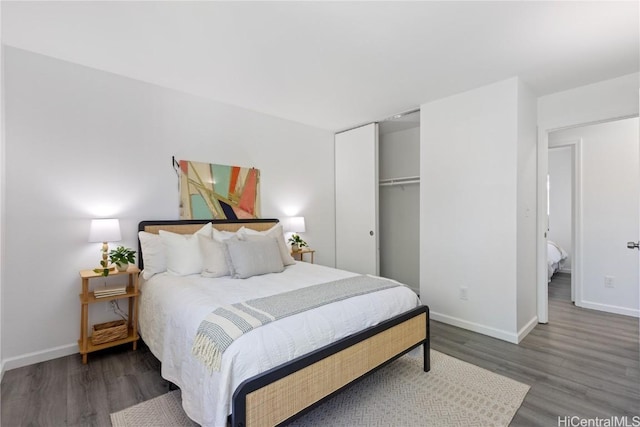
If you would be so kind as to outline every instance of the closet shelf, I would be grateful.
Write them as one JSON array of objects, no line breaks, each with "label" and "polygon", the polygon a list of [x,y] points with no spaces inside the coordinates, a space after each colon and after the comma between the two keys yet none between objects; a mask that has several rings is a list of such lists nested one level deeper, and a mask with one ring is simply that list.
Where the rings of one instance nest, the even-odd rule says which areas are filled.
[{"label": "closet shelf", "polygon": [[420,176],[411,176],[409,177],[404,177],[385,179],[380,180],[379,183],[380,186],[392,186],[401,185],[416,184],[420,183]]}]

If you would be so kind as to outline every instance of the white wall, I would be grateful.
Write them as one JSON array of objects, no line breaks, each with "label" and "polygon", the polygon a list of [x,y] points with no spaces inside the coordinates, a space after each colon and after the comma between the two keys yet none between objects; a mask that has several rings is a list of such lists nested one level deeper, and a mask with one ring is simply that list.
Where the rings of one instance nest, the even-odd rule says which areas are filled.
[{"label": "white wall", "polygon": [[[6,197],[5,222],[2,232],[6,245],[2,260],[3,271],[2,354],[7,369],[76,352],[80,315],[78,270],[92,267],[98,261],[100,244],[87,243],[90,218],[108,215],[120,218],[124,245],[136,247],[137,222],[144,219],[178,219],[178,180],[171,166],[171,157],[207,162],[258,167],[261,171],[262,217],[284,217],[285,213],[305,215],[307,229],[304,237],[315,250],[317,263],[334,266],[334,202],[333,133],[291,122],[13,48],[7,48],[5,61],[6,137]],[[98,305],[91,308],[91,322],[114,317]]]},{"label": "white wall", "polygon": [[[611,312],[638,316],[639,286],[638,253],[626,248],[626,241],[637,240],[640,235],[639,223],[640,213],[640,163],[638,117],[588,126],[584,126],[551,133],[549,143],[553,144],[561,141],[582,139],[582,234],[583,274],[581,298],[576,300],[576,305]],[[604,287],[604,276],[615,276],[614,288]],[[550,154],[550,172],[552,167]]]},{"label": "white wall", "polygon": [[[547,228],[546,213],[546,178],[548,170],[548,136],[551,131],[574,126],[590,124],[615,118],[638,116],[639,106],[640,72],[628,75],[548,95],[538,98],[538,204],[538,224],[537,228],[538,248],[538,281],[537,292],[539,321],[545,324],[548,320],[548,290],[546,276],[546,240],[545,233]],[[574,261],[574,271],[576,266]]]},{"label": "white wall", "polygon": [[634,73],[628,75],[544,96],[538,98],[538,126],[541,131],[555,130],[561,128],[592,123],[613,118],[633,116],[638,114],[638,91],[640,84],[640,73]]},{"label": "white wall", "polygon": [[536,106],[536,98],[528,87],[522,81],[518,80],[517,95],[517,112],[518,116],[517,129],[517,232],[516,240],[517,254],[517,320],[518,342],[532,330],[537,324],[536,277],[536,181],[537,176],[536,147],[537,143],[536,124],[537,117]]},{"label": "white wall", "polygon": [[548,157],[549,161],[548,167],[549,183],[549,226],[548,239],[560,245],[567,253],[567,258],[563,264],[562,270],[566,272],[571,272],[572,246],[572,181],[573,177],[572,154],[572,147],[564,147],[550,148]]},{"label": "white wall", "polygon": [[[380,272],[382,276],[392,278],[408,285],[418,293],[420,287],[419,278],[419,213],[420,187],[418,183],[402,186],[380,186],[379,191]],[[379,145],[379,180],[386,179],[413,176],[420,176],[420,128],[416,126],[410,129],[380,134]]]},{"label": "white wall", "polygon": [[[520,340],[517,310],[536,303],[518,301],[517,293],[523,290],[517,285],[520,267],[525,267],[518,254],[521,247],[517,236],[524,233],[526,226],[518,224],[530,203],[530,187],[536,176],[520,177],[519,173],[529,173],[530,161],[531,129],[525,131],[519,127],[536,121],[532,105],[526,110],[521,107],[530,104],[517,78],[507,80],[433,102],[421,106],[421,140],[420,269],[421,295],[423,302],[431,307],[432,318],[513,342]],[[459,299],[460,287],[468,287],[468,300]],[[518,196],[519,187],[526,189],[527,195]],[[531,317],[525,324],[535,326],[535,318]]]},{"label": "white wall", "polygon": [[[4,104],[4,45],[0,44],[0,382],[4,374],[4,361],[2,347],[2,334],[3,280],[4,272],[2,259],[4,252],[4,233],[1,231],[5,229],[4,219],[5,217],[4,213],[5,205],[4,198],[5,192],[4,188],[5,182],[5,145]],[[2,9],[0,6],[0,23],[2,19]]]}]

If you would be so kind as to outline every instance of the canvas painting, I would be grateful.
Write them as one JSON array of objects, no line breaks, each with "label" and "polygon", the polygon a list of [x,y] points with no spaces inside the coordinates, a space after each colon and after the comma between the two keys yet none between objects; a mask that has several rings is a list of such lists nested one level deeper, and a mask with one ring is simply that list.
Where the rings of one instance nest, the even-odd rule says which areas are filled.
[{"label": "canvas painting", "polygon": [[180,219],[243,219],[260,218],[260,202],[259,189],[260,175],[258,169],[245,167],[213,164],[180,160]]}]

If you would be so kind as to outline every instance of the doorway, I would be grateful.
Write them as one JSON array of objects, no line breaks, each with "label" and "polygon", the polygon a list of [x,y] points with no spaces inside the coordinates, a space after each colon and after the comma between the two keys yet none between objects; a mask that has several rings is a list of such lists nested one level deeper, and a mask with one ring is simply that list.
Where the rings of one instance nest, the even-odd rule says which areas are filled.
[{"label": "doorway", "polygon": [[547,255],[548,283],[557,274],[569,274],[569,300],[575,303],[577,291],[581,288],[581,247],[582,187],[582,139],[565,140],[552,136],[549,146],[548,162],[547,243]]},{"label": "doorway", "polygon": [[[640,203],[640,157],[638,139],[638,118],[634,117],[549,132],[549,155],[554,150],[569,150],[573,172],[564,175],[571,176],[573,189],[571,223],[570,261],[572,277],[572,298],[577,306],[608,312],[638,317],[639,313],[638,300],[639,269],[637,253],[626,248],[626,241],[637,239],[639,233]],[[548,232],[549,239],[555,239],[559,234],[554,232],[554,219],[549,215]],[[553,168],[549,159],[549,172]]]},{"label": "doorway", "polygon": [[420,268],[419,245],[420,215],[420,111],[414,111],[384,120],[379,123],[379,224],[380,246],[380,274],[384,277],[391,278],[407,285],[418,294],[420,287],[419,272]]}]

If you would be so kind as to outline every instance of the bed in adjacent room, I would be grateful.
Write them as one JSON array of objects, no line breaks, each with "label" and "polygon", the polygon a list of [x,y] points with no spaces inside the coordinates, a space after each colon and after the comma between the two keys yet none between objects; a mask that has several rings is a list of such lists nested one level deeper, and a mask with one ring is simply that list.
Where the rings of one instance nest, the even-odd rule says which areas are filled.
[{"label": "bed in adjacent room", "polygon": [[548,281],[551,281],[552,276],[562,268],[564,262],[568,256],[567,252],[559,245],[555,242],[547,239],[547,253],[548,277]]},{"label": "bed in adjacent room", "polygon": [[[274,425],[288,420],[323,400],[355,380],[419,346],[424,345],[424,370],[429,371],[428,310],[411,289],[394,281],[292,260],[276,220],[211,221],[188,221],[143,221],[139,228],[142,277],[139,320],[141,337],[162,364],[162,376],[182,389],[183,409],[191,419],[205,426],[227,425],[229,415],[233,426]],[[198,264],[194,253],[202,254]]]}]

